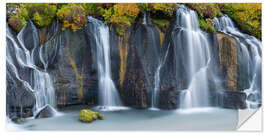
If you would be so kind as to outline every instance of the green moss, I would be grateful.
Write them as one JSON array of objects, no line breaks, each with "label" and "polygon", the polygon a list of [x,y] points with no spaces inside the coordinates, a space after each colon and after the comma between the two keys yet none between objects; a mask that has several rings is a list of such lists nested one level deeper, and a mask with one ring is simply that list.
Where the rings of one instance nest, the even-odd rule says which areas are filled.
[{"label": "green moss", "polygon": [[155,19],[151,18],[151,21],[161,27],[165,27],[169,25],[170,24],[169,20],[165,19]]},{"label": "green moss", "polygon": [[89,123],[95,120],[99,119],[103,120],[104,118],[105,117],[97,112],[93,111],[89,109],[84,109],[80,111],[78,118],[81,122],[88,123]]},{"label": "green moss", "polygon": [[261,9],[261,4],[259,3],[228,3],[224,4],[218,4],[222,12],[226,13],[228,16],[232,18],[232,19],[240,29],[242,31],[245,33],[252,35],[260,39],[261,39],[261,14],[262,16]]},{"label": "green moss", "polygon": [[210,24],[205,21],[204,19],[200,19],[199,22],[199,24],[200,28],[208,32],[215,33],[216,32],[214,27]]},{"label": "green moss", "polygon": [[164,32],[166,32],[166,29],[167,31],[170,26],[170,21],[167,19],[163,19],[151,18],[151,21],[159,27],[159,29],[163,31]]}]

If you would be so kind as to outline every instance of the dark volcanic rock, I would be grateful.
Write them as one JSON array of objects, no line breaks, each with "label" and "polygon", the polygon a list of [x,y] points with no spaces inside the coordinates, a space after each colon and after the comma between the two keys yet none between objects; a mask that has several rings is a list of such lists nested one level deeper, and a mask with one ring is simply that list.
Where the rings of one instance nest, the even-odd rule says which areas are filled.
[{"label": "dark volcanic rock", "polygon": [[219,106],[226,108],[237,109],[245,109],[246,107],[246,98],[247,98],[245,93],[243,92],[237,92],[227,91],[223,91],[218,93],[218,102]]},{"label": "dark volcanic rock", "polygon": [[44,44],[45,57],[48,61],[49,66],[48,71],[52,77],[54,81],[55,91],[56,89],[57,105],[59,106],[63,106],[77,104],[97,104],[97,97],[98,83],[97,72],[93,65],[93,61],[92,52],[90,46],[93,46],[87,40],[86,34],[84,30],[79,30],[75,32],[70,30],[66,30],[61,33],[55,37],[55,39],[49,41]]},{"label": "dark volcanic rock", "polygon": [[55,111],[54,110],[50,105],[47,105],[39,111],[35,117],[35,119],[42,118],[46,118],[54,116]]},{"label": "dark volcanic rock", "polygon": [[[6,87],[7,91],[6,92],[7,114],[8,115],[13,119],[17,118],[18,117],[29,117],[33,115],[32,111],[35,103],[35,97],[31,90],[26,85],[20,78],[28,82],[31,82],[32,75],[33,73],[33,69],[29,67],[26,67],[20,64],[16,56],[16,48],[18,44],[18,40],[13,35],[12,31],[7,27],[7,39],[6,52],[7,56],[6,61]],[[23,29],[26,30],[30,28],[29,24],[27,28]],[[21,59],[25,59],[25,58],[21,56]],[[29,85],[34,85],[30,83]],[[27,41],[30,42],[32,41]]]},{"label": "dark volcanic rock", "polygon": [[238,63],[237,50],[237,43],[234,38],[231,37],[227,35],[218,33],[217,35],[218,39],[219,49],[219,53],[220,65],[223,70],[224,76],[223,74],[224,81],[225,79],[224,84],[225,88],[229,90],[230,91],[237,91],[237,72],[238,68],[237,67]]},{"label": "dark volcanic rock", "polygon": [[161,91],[160,90],[159,96],[159,100],[158,107],[162,109],[177,109],[179,106],[179,91],[177,91],[173,88],[170,89]]},{"label": "dark volcanic rock", "polygon": [[[148,107],[151,103],[151,96],[155,86],[154,81],[155,83],[155,74],[160,61],[160,40],[159,35],[155,27],[150,25],[140,25],[136,30],[131,32],[130,41],[128,45],[128,54],[126,54],[126,62],[121,59],[121,63],[125,63],[126,65],[125,73],[124,77],[123,86],[121,90],[121,95],[123,98],[125,105],[131,106],[137,108],[144,108]],[[118,48],[125,49],[121,43]],[[127,50],[120,50],[122,54]],[[119,69],[122,70],[124,69]]]},{"label": "dark volcanic rock", "polygon": [[22,40],[22,44],[24,44],[27,50],[31,51],[39,46],[39,37],[37,28],[35,26],[31,20],[29,21],[28,21],[27,25],[22,29],[18,35],[21,40]]}]

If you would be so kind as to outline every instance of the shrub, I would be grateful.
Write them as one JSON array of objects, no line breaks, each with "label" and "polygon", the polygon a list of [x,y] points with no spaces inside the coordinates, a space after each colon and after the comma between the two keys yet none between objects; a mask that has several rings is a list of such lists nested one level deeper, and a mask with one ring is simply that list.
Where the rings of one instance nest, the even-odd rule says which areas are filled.
[{"label": "shrub", "polygon": [[217,4],[211,3],[190,3],[186,4],[187,6],[196,11],[197,11],[198,14],[200,18],[213,18],[217,16],[220,16],[221,14],[221,12]]},{"label": "shrub", "polygon": [[261,39],[261,4],[259,3],[236,3],[230,4],[232,3],[228,3],[224,4],[219,4],[219,6],[221,9],[221,11],[227,14],[233,19],[243,32],[250,34],[260,39]]},{"label": "shrub", "polygon": [[57,13],[57,17],[58,17],[61,22],[62,20],[62,30],[64,30],[68,28],[70,28],[74,31],[77,31],[79,29],[83,29],[81,28],[87,25],[87,22],[86,15],[85,11],[81,5],[77,4],[67,4],[62,6],[61,9],[59,9]]},{"label": "shrub", "polygon": [[150,4],[151,10],[153,13],[160,12],[168,16],[172,16],[174,12],[175,11],[176,11],[178,7],[176,3],[152,3]]},{"label": "shrub", "polygon": [[14,30],[18,33],[27,23],[27,22],[29,19],[28,11],[25,7],[21,6],[20,8],[20,5],[17,5],[15,13],[8,19],[8,23],[11,27]]},{"label": "shrub", "polygon": [[104,7],[108,7],[110,6],[109,4],[93,3],[83,3],[82,6],[84,9],[86,13],[86,14],[90,15],[94,17],[101,16],[103,15],[105,11],[104,12],[105,8],[104,10],[103,5]]},{"label": "shrub", "polygon": [[115,25],[116,31],[118,35],[122,36],[124,33],[126,27],[131,25],[131,24],[135,22],[135,20],[138,15],[140,11],[139,12],[139,7],[134,3],[119,3],[114,5],[108,9],[104,10],[104,12],[103,16],[106,23],[110,23]]},{"label": "shrub", "polygon": [[137,3],[137,5],[139,8],[142,14],[143,13],[145,12],[143,11],[150,12],[151,10],[149,4],[150,3]]},{"label": "shrub", "polygon": [[55,18],[56,14],[57,7],[56,4],[42,3],[28,3],[30,4],[25,4],[26,9],[27,8],[29,15],[29,16],[38,27],[42,27],[45,26],[50,25],[53,19]]}]

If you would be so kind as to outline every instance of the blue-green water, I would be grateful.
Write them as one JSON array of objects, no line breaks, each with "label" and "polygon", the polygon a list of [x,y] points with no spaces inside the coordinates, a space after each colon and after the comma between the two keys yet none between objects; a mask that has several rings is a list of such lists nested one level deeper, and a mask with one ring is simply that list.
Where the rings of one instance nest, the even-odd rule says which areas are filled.
[{"label": "blue-green water", "polygon": [[167,131],[190,130],[235,130],[237,123],[237,110],[226,109],[218,108],[203,108],[183,110],[142,110],[138,110],[132,109],[120,111],[106,112],[100,112],[105,116],[105,120],[97,120],[91,123],[82,123],[77,119],[78,115],[81,108],[73,108],[69,109],[60,111],[61,114],[57,116],[49,118],[35,119],[27,119],[26,123],[19,125],[15,125],[8,122],[8,130],[16,129],[19,130],[72,130],[107,131],[105,130],[125,131],[129,130],[131,131],[138,130],[147,131],[145,130],[154,131],[159,130]]}]

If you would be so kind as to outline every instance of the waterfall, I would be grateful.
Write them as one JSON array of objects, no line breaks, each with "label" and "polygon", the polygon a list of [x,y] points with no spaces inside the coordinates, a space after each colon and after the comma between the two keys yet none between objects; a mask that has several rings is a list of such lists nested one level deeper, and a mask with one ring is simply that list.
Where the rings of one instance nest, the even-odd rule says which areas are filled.
[{"label": "waterfall", "polygon": [[246,103],[248,108],[255,108],[261,105],[261,63],[262,51],[261,47],[262,47],[261,41],[252,36],[243,33],[238,30],[235,26],[232,20],[226,15],[223,15],[219,18],[214,18],[214,26],[217,31],[221,32],[234,37],[238,43],[238,61],[240,61],[244,63],[243,67],[246,68],[239,74],[243,73],[244,74],[248,74],[248,77],[244,79],[248,79],[249,87],[244,89],[240,89],[238,90],[243,90],[246,94],[247,95],[247,99]]},{"label": "waterfall", "polygon": [[[23,88],[24,89],[28,90],[29,93],[33,93],[35,97],[36,102],[35,103],[34,111],[34,115],[41,109],[45,106],[48,105],[55,107],[56,103],[55,98],[55,92],[54,88],[53,83],[49,75],[46,71],[46,68],[44,72],[34,64],[34,58],[35,60],[34,53],[33,55],[35,49],[38,49],[38,46],[35,46],[32,50],[28,50],[26,47],[25,40],[23,37],[24,31],[29,27],[25,26],[20,32],[17,37],[14,37],[9,28],[7,26],[6,33],[6,39],[11,42],[7,48],[6,55],[7,70],[8,74],[21,83]],[[32,30],[34,36],[33,37],[34,40],[39,40],[37,35],[38,35],[37,30],[33,24],[31,23],[33,22],[28,22]],[[17,101],[20,102],[22,105],[22,101]],[[25,76],[29,76],[30,77],[25,77]],[[42,55],[39,56],[42,57]],[[30,72],[25,72],[28,71]],[[24,97],[19,97],[22,98]]]},{"label": "waterfall", "polygon": [[159,98],[158,94],[159,96],[160,81],[160,70],[165,63],[165,61],[166,61],[170,46],[170,44],[169,44],[164,57],[159,64],[155,73],[154,80],[154,88],[152,96],[152,100],[151,109],[156,110],[154,109],[157,105],[158,99]]},{"label": "waterfall", "polygon": [[103,110],[110,110],[118,106],[122,105],[118,92],[111,78],[111,71],[110,54],[109,29],[107,25],[106,25],[102,22],[89,16],[88,21],[93,24],[94,28],[93,32],[96,44],[97,58],[98,73],[99,79],[99,104]]},{"label": "waterfall", "polygon": [[209,106],[209,93],[207,73],[208,66],[210,62],[210,50],[209,46],[210,44],[207,38],[206,33],[200,30],[199,26],[197,13],[183,5],[179,5],[179,8],[176,13],[176,24],[174,29],[180,29],[181,32],[177,33],[177,38],[185,39],[184,43],[176,43],[186,48],[185,52],[177,52],[179,53],[183,53],[185,59],[187,59],[187,63],[184,65],[187,70],[188,87],[184,90],[181,90],[180,101],[180,107],[183,108],[200,107],[205,106]]},{"label": "waterfall", "polygon": [[144,12],[143,19],[143,20],[142,24],[145,25],[147,24],[146,16],[146,12]]}]

